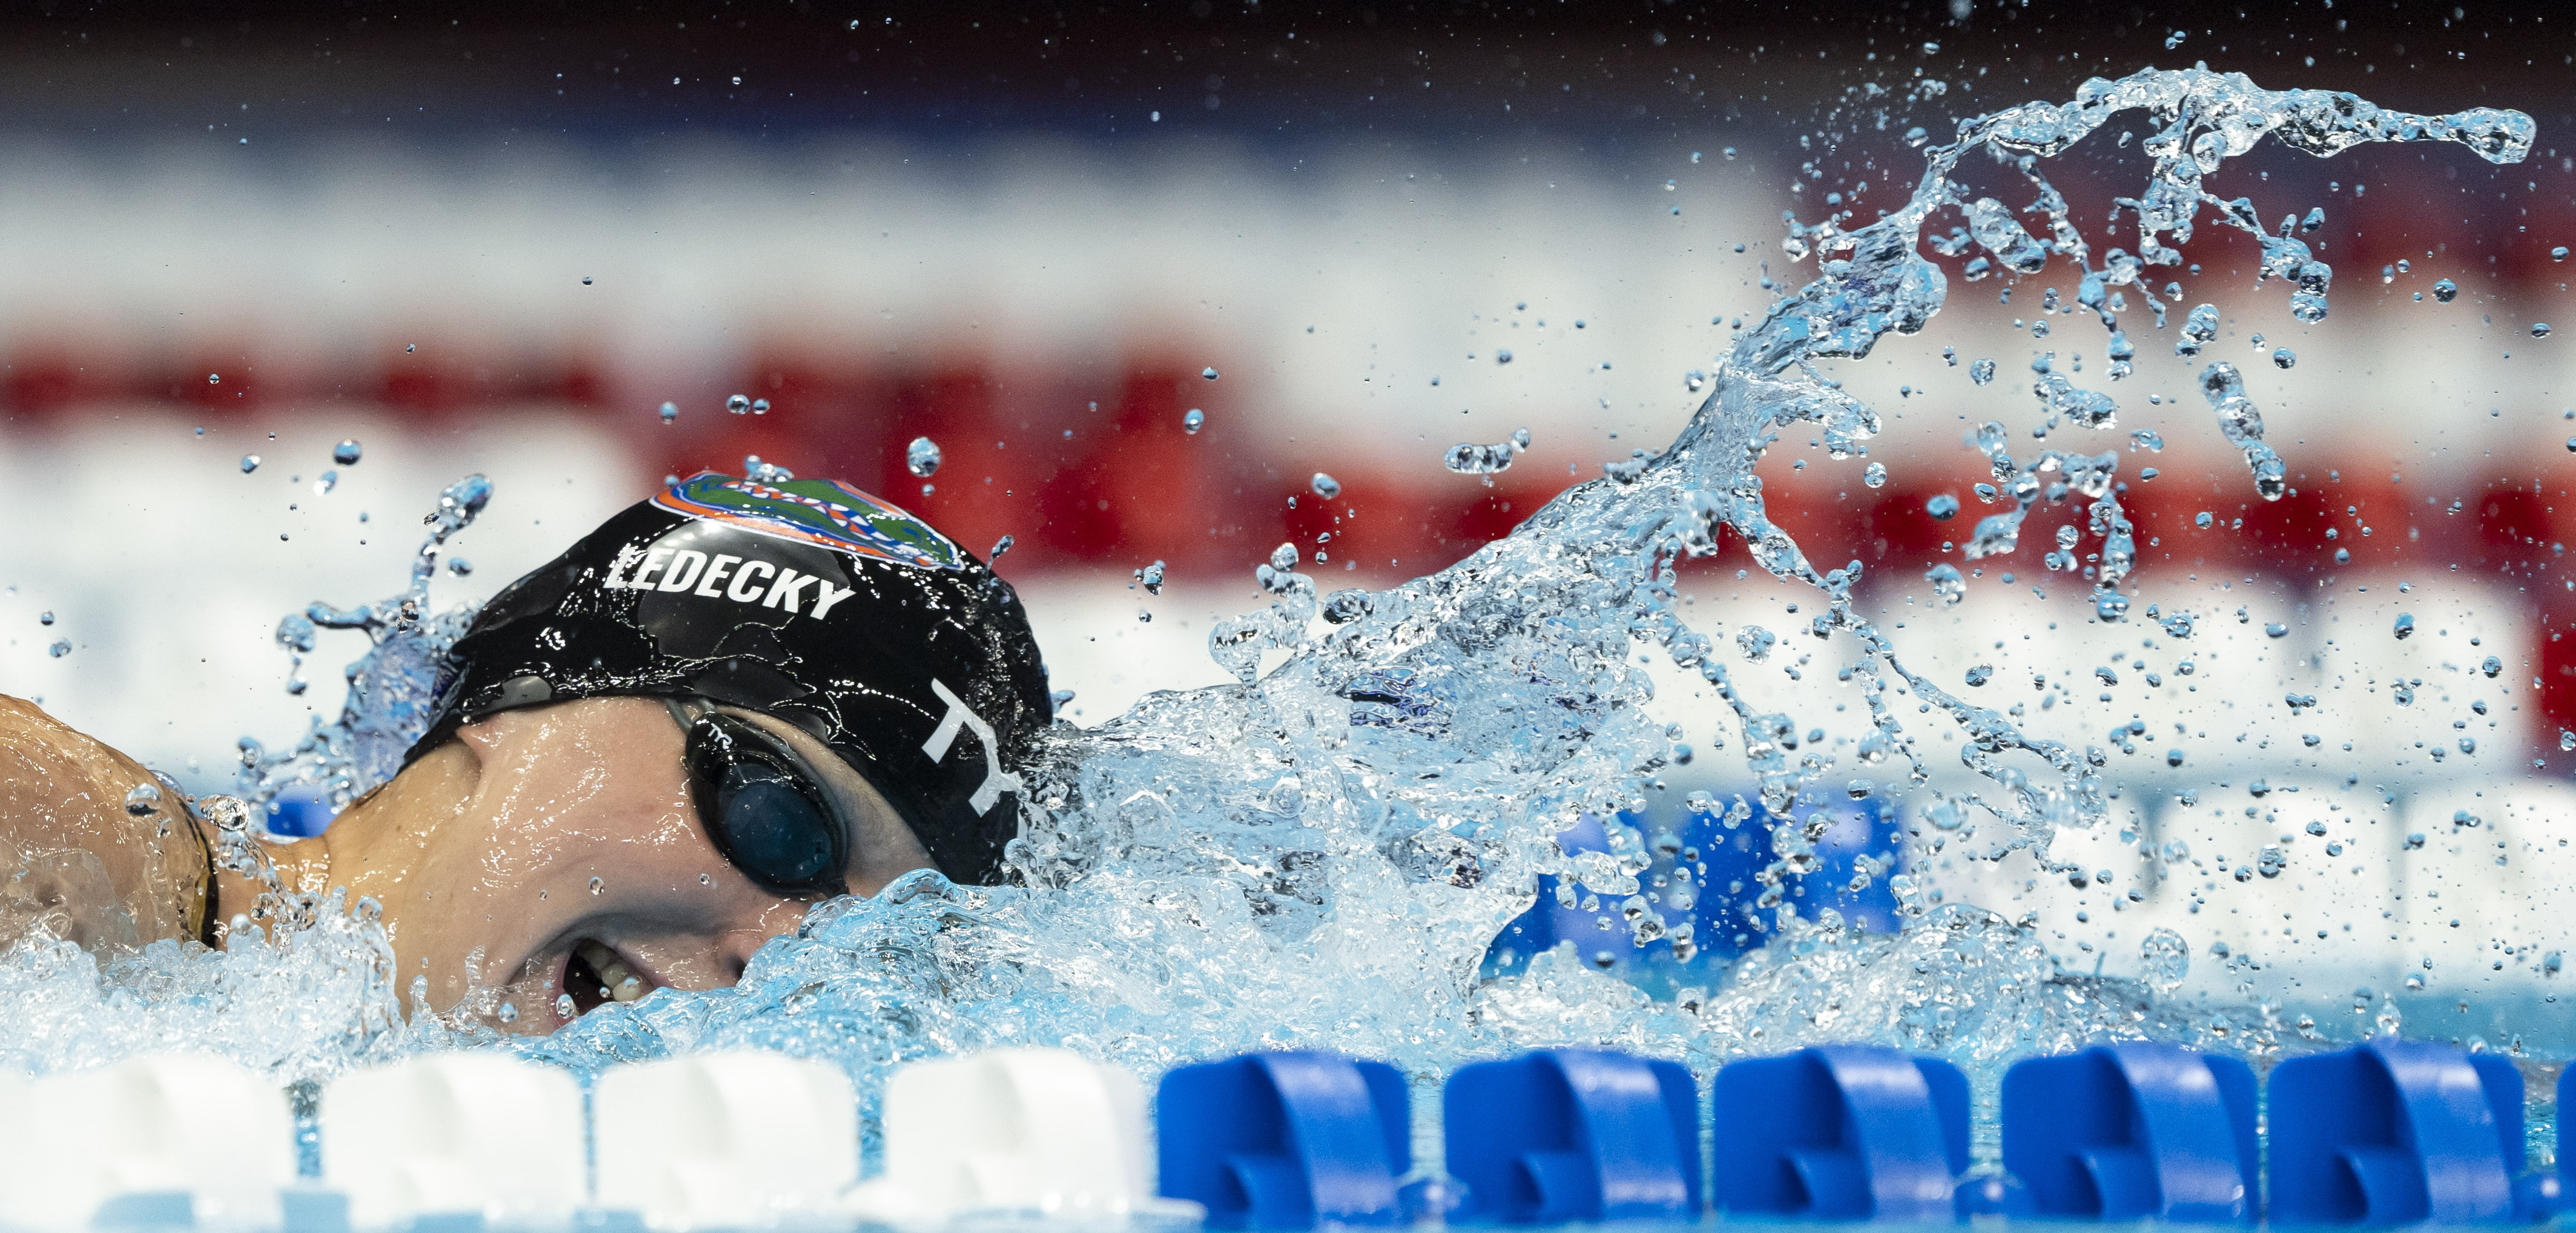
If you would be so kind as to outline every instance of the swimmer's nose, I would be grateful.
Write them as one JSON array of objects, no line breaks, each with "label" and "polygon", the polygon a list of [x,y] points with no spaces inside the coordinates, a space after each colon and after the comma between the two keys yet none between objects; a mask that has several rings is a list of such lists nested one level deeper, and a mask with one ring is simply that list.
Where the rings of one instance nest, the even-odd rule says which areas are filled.
[{"label": "swimmer's nose", "polygon": [[737,984],[747,967],[750,957],[768,938],[761,930],[731,930],[720,936],[717,957],[720,971],[727,985]]}]

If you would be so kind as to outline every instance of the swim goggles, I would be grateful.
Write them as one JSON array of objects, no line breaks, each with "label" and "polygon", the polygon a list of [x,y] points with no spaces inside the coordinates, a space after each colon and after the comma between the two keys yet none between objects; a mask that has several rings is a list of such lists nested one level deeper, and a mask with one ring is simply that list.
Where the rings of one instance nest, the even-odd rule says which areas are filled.
[{"label": "swim goggles", "polygon": [[684,764],[695,809],[710,841],[729,863],[768,891],[787,897],[847,894],[846,872],[851,841],[851,826],[831,802],[820,775],[787,743],[762,727],[720,712],[703,699],[664,699],[667,707],[686,734]]}]

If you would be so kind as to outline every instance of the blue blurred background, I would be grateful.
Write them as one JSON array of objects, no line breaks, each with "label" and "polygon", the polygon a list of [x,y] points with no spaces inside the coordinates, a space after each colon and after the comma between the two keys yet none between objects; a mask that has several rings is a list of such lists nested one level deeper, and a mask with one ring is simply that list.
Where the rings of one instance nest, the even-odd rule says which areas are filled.
[{"label": "blue blurred background", "polygon": [[[1588,891],[1580,882],[1542,874],[1537,905],[1502,930],[1487,958],[1488,973],[1518,972],[1539,952],[1570,944],[1579,960],[1658,993],[1709,980],[1709,968],[1693,961],[1721,962],[1763,944],[1780,926],[1780,906],[1765,906],[1762,874],[1785,855],[1773,832],[1784,821],[1761,807],[1756,794],[1738,794],[1707,811],[1684,805],[1661,815],[1622,813],[1615,821],[1640,834],[1657,859],[1643,875],[1635,912],[1622,900]],[[1809,793],[1787,821],[1801,834],[1789,847],[1812,857],[1802,872],[1776,880],[1780,901],[1811,925],[1834,913],[1848,929],[1885,933],[1897,928],[1897,902],[1888,880],[1906,847],[1896,807],[1879,798],[1835,803]],[[1618,851],[1599,820],[1590,817],[1558,838],[1567,853]],[[1637,935],[1637,921],[1650,921],[1644,942]],[[1673,927],[1686,918],[1691,926],[1687,933]],[[1811,828],[1821,837],[1804,841]]]}]

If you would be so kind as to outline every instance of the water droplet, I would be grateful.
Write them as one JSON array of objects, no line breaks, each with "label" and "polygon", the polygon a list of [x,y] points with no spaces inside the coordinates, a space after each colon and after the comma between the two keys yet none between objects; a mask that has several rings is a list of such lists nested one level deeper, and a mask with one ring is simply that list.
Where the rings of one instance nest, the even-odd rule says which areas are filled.
[{"label": "water droplet", "polygon": [[209,373],[207,380],[210,385],[215,385],[220,383],[220,377],[219,373]]},{"label": "water droplet", "polygon": [[350,466],[358,463],[362,456],[362,446],[354,439],[343,439],[333,447],[332,458],[335,463],[342,466]]},{"label": "water droplet", "polygon": [[1945,521],[1955,516],[1960,508],[1960,501],[1953,493],[1942,493],[1934,496],[1927,500],[1925,508],[1930,517],[1936,520]]},{"label": "water droplet", "polygon": [[50,626],[55,623],[56,617],[52,611],[48,610],[40,613],[39,620],[41,625]]},{"label": "water droplet", "polygon": [[474,567],[468,559],[461,557],[453,557],[448,562],[448,567],[452,575],[459,577],[471,576]]},{"label": "water droplet", "polygon": [[764,415],[770,410],[770,404],[766,398],[754,400],[751,406],[751,414],[756,415]]},{"label": "water droplet", "polygon": [[1997,365],[1993,359],[1979,359],[1970,364],[1969,371],[1973,384],[1983,386],[1991,382],[1995,376]]},{"label": "water droplet", "polygon": [[1887,469],[1882,463],[1872,462],[1864,469],[1863,480],[1865,486],[1873,489],[1882,487],[1886,484],[1888,477]]},{"label": "water droplet", "polygon": [[1158,559],[1134,572],[1135,582],[1143,587],[1149,594],[1159,595],[1165,580],[1167,567],[1165,562]]},{"label": "water droplet", "polygon": [[1336,498],[1342,490],[1340,482],[1330,475],[1321,471],[1314,473],[1310,480],[1310,488],[1318,497],[1328,500]]},{"label": "water droplet", "polygon": [[1204,368],[1201,374],[1204,380],[1213,381],[1218,380],[1220,375],[1217,369],[1212,366]]},{"label": "water droplet", "polygon": [[588,888],[591,894],[596,895],[600,894],[604,886],[604,879],[599,876],[592,876],[588,882]]},{"label": "water droplet", "polygon": [[1977,665],[1965,670],[1964,679],[1966,684],[1973,687],[1981,687],[1989,682],[1995,670],[1989,665]]},{"label": "water droplet", "polygon": [[702,886],[712,885],[713,880],[711,874],[702,872],[699,879]]},{"label": "water droplet", "polygon": [[675,422],[679,414],[679,408],[675,402],[666,401],[659,409],[659,415],[661,422],[667,426]]},{"label": "water droplet", "polygon": [[59,658],[64,656],[71,652],[73,645],[68,639],[54,641],[48,648],[48,652],[52,657]]},{"label": "water droplet", "polygon": [[1299,549],[1292,543],[1282,543],[1269,555],[1269,564],[1276,570],[1285,571],[1292,570],[1299,564],[1301,557]]},{"label": "water droplet", "polygon": [[2194,524],[2198,529],[2208,529],[2213,525],[2214,521],[2213,515],[2207,511],[2202,511],[2195,515]]},{"label": "water droplet", "polygon": [[2565,246],[2555,246],[2550,251],[2551,259],[2556,262],[2562,262],[2566,260],[2569,254],[2569,248]]},{"label": "water droplet", "polygon": [[917,436],[906,447],[906,465],[911,474],[920,478],[928,478],[934,475],[942,464],[943,456],[939,446],[927,436]]},{"label": "water droplet", "polygon": [[516,1003],[503,1002],[496,1013],[499,1020],[505,1024],[514,1022],[521,1016]]},{"label": "water droplet", "polygon": [[2273,354],[2273,361],[2278,368],[2286,370],[2294,367],[2297,357],[2291,349],[2285,347],[2276,349]]},{"label": "water droplet", "polygon": [[2548,337],[2552,331],[2550,324],[2545,322],[2534,322],[2530,327],[2530,336],[2536,339]]},{"label": "water droplet", "polygon": [[1196,435],[1202,428],[1205,421],[1205,413],[1200,409],[1192,408],[1183,416],[1183,426],[1186,434]]},{"label": "water droplet", "polygon": [[245,454],[240,461],[240,469],[242,473],[247,474],[254,472],[261,464],[262,460],[260,456],[255,454]]},{"label": "water droplet", "polygon": [[1935,594],[1945,606],[1958,604],[1964,599],[1965,579],[1956,567],[1946,563],[1938,563],[1929,568],[1923,576],[1930,583]]},{"label": "water droplet", "polygon": [[2181,332],[2182,336],[2175,344],[2175,354],[2182,356],[2197,355],[2217,334],[2220,322],[2219,312],[2214,304],[2204,303],[2191,309]]},{"label": "water droplet", "polygon": [[571,995],[567,993],[559,994],[554,1003],[554,1010],[557,1017],[561,1020],[568,1022],[576,1017],[576,1005]]},{"label": "water droplet", "polygon": [[747,414],[751,407],[751,399],[747,395],[738,393],[729,396],[725,403],[725,409],[730,413],[737,415]]},{"label": "water droplet", "polygon": [[2483,675],[2489,678],[2496,678],[2505,666],[2499,657],[2490,656],[2481,661],[2480,670]]},{"label": "water droplet", "polygon": [[1488,445],[1462,443],[1454,446],[1444,455],[1443,466],[1454,473],[1480,475],[1496,474],[1509,469],[1518,454],[1529,448],[1530,436],[1526,427],[1518,430],[1505,442]]},{"label": "water droplet", "polygon": [[2289,630],[2285,623],[2266,623],[2265,632],[2268,637],[2277,639],[2285,636]]},{"label": "water droplet", "polygon": [[2393,626],[2393,636],[2398,640],[2408,639],[2415,631],[2415,620],[2411,614],[2401,614],[2395,618]]},{"label": "water droplet", "polygon": [[1495,354],[1495,360],[1497,364],[1508,364],[1513,360],[1512,352],[1507,349],[1499,349]]},{"label": "water droplet", "polygon": [[2457,285],[2451,280],[2446,278],[2437,281],[2434,285],[2433,289],[2436,299],[2443,303],[2452,303],[2458,292]]},{"label": "water droplet", "polygon": [[130,815],[140,817],[159,811],[162,794],[158,786],[149,783],[137,785],[124,796],[125,811]]},{"label": "water droplet", "polygon": [[2141,978],[2160,994],[2171,994],[2188,975],[2190,958],[2189,945],[2179,933],[2168,927],[2157,927],[2149,932],[2140,944]]}]

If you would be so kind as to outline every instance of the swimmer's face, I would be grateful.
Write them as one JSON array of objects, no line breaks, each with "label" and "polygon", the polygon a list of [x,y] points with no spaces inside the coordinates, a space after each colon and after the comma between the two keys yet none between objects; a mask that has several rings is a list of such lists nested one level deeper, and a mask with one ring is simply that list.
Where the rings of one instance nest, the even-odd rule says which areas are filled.
[{"label": "swimmer's face", "polygon": [[[364,827],[331,850],[331,880],[365,893],[379,885],[407,1002],[415,976],[428,977],[431,1006],[446,1009],[484,989],[498,990],[500,1021],[513,1031],[543,1033],[561,1025],[565,996],[575,1016],[608,1001],[630,1001],[661,986],[700,990],[733,985],[764,940],[793,930],[820,895],[782,897],[734,868],[711,842],[693,804],[683,759],[686,735],[662,701],[612,697],[500,713],[459,730],[458,739],[408,768],[385,804],[389,826]],[[853,820],[846,881],[853,894],[873,894],[894,878],[932,862],[881,795],[813,737],[767,715],[727,710],[785,740],[817,775],[840,816]]]}]

